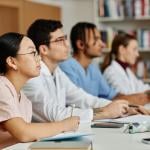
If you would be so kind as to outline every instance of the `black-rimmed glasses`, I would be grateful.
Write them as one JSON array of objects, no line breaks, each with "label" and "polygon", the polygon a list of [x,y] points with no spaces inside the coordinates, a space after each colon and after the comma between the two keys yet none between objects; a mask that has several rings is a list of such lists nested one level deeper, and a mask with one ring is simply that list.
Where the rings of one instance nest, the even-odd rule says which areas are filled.
[{"label": "black-rimmed glasses", "polygon": [[55,43],[61,44],[66,42],[65,41],[67,40],[67,35],[63,35],[65,36],[61,36],[52,41],[47,41],[43,42],[46,44]]},{"label": "black-rimmed glasses", "polygon": [[37,51],[30,51],[32,52],[24,53],[19,53],[16,55],[24,55],[33,54],[34,57],[36,61],[40,61],[40,57]]},{"label": "black-rimmed glasses", "polygon": [[31,51],[33,52],[23,53],[19,53],[16,55],[22,55],[33,54],[34,58],[35,57],[39,56],[37,51]]},{"label": "black-rimmed glasses", "polygon": [[67,40],[67,35],[63,35],[65,36],[63,36],[59,37],[55,40],[49,42],[52,43],[63,42]]}]

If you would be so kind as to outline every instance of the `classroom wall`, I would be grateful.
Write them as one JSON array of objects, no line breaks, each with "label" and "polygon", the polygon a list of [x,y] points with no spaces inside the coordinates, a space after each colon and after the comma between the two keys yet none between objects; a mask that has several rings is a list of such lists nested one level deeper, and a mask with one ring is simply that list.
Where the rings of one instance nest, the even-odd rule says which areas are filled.
[{"label": "classroom wall", "polygon": [[31,0],[33,1],[42,3],[55,5],[63,7],[62,8],[62,22],[64,26],[64,30],[68,35],[70,32],[71,27],[77,22],[80,21],[86,21],[93,22],[94,20],[94,15],[93,4],[93,0]]}]

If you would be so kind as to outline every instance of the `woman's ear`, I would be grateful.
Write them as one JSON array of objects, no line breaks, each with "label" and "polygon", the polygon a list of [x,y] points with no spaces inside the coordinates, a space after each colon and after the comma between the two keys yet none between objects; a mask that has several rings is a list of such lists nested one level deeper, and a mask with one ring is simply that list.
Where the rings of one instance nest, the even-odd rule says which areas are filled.
[{"label": "woman's ear", "polygon": [[126,48],[122,45],[120,45],[118,51],[118,55],[122,56],[125,55],[126,51]]},{"label": "woman's ear", "polygon": [[85,48],[85,44],[80,40],[77,40],[76,43],[77,48],[83,50]]},{"label": "woman's ear", "polygon": [[17,63],[15,59],[16,58],[14,58],[10,56],[8,58],[7,56],[6,62],[8,66],[14,70],[18,70]]}]

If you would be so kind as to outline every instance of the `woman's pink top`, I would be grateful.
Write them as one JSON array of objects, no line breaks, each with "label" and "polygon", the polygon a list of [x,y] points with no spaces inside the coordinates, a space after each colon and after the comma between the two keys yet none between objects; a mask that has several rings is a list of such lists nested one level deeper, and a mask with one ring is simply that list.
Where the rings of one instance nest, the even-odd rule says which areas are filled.
[{"label": "woman's pink top", "polygon": [[[27,98],[21,91],[20,94],[20,98],[18,98],[18,96],[14,86],[13,85],[5,76],[0,76],[0,148],[2,148],[2,145],[10,145],[11,141],[13,144],[15,140],[12,137],[9,133],[2,128],[1,123],[10,119],[18,117],[23,119],[26,122],[31,122],[32,112],[32,105],[30,101]],[[8,140],[8,144],[7,143]],[[13,140],[10,140],[11,139]]]}]

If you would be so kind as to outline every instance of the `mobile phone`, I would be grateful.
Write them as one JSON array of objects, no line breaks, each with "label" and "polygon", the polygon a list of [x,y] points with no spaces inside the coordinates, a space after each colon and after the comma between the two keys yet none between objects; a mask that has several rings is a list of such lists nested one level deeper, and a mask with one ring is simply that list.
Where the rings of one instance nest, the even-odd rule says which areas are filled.
[{"label": "mobile phone", "polygon": [[150,138],[144,138],[143,137],[142,142],[146,144],[150,144]]},{"label": "mobile phone", "polygon": [[99,123],[95,123],[90,126],[93,128],[120,128],[124,126],[124,124],[118,123],[109,123],[101,122]]}]

